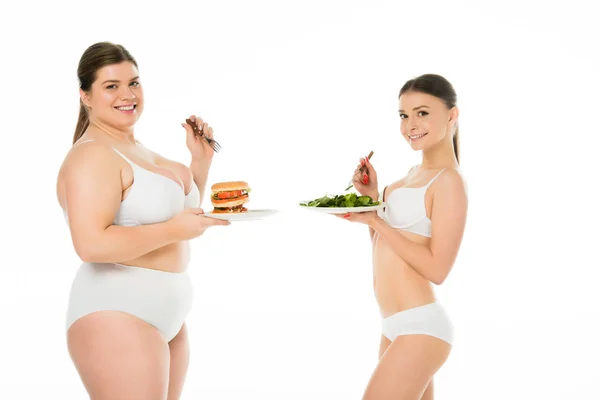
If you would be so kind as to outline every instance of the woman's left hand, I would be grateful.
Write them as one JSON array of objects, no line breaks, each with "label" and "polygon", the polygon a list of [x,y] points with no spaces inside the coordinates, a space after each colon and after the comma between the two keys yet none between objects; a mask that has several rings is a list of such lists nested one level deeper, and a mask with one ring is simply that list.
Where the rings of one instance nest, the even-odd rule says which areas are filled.
[{"label": "woman's left hand", "polygon": [[333,214],[337,217],[352,222],[356,222],[365,224],[370,226],[374,222],[375,222],[378,217],[376,211],[369,211],[367,212],[363,212],[355,213],[357,212],[342,214]]},{"label": "woman's left hand", "polygon": [[[199,159],[203,158],[209,160],[211,160],[214,155],[214,151],[212,148],[204,138],[194,133],[192,128],[188,123],[184,122],[182,124],[186,131],[186,144],[190,152],[193,159]],[[208,138],[213,139],[213,128],[211,127],[200,118],[192,114],[189,119],[195,122],[198,127]]]}]

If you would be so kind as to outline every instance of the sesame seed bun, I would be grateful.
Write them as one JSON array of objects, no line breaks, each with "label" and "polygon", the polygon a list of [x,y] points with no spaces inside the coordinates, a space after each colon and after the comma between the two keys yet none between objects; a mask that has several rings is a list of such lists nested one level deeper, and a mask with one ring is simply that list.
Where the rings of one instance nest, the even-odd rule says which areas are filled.
[{"label": "sesame seed bun", "polygon": [[247,182],[241,181],[232,181],[228,182],[224,182],[216,183],[211,186],[211,191],[214,192],[226,191],[241,190],[249,189],[249,186]]}]

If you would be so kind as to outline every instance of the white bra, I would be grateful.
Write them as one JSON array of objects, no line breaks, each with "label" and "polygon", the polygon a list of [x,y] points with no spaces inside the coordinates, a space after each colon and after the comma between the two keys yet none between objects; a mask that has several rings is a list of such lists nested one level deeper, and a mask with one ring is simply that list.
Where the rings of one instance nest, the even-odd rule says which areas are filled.
[{"label": "white bra", "polygon": [[[440,171],[424,186],[413,188],[400,187],[392,190],[385,199],[386,207],[377,211],[378,215],[393,228],[411,232],[422,236],[431,237],[431,220],[426,216],[425,196],[426,190],[433,182],[445,169],[445,168]],[[379,201],[384,201],[387,185],[380,194]]]},{"label": "white bra", "polygon": [[[192,181],[192,187],[189,193],[185,195],[183,186],[168,177],[141,167],[134,163],[117,150],[113,148],[115,152],[123,158],[132,167],[134,179],[126,198],[122,201],[113,221],[113,225],[126,226],[134,226],[165,222],[186,208],[199,207],[200,195],[197,185]],[[91,142],[95,140],[89,140],[77,144]],[[68,217],[65,209],[64,213],[68,223]]]}]

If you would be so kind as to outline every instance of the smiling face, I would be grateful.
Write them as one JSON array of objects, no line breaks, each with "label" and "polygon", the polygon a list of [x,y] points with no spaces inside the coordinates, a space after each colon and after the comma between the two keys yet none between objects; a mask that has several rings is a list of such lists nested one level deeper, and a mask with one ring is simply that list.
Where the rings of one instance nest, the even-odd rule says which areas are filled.
[{"label": "smiling face", "polygon": [[131,128],[139,118],[143,110],[143,92],[136,67],[132,62],[127,61],[116,64],[112,64],[99,69],[96,73],[96,78],[88,92],[80,90],[81,100],[88,108],[91,120],[97,120],[102,123],[118,129],[127,130]]},{"label": "smiling face", "polygon": [[457,111],[456,107],[449,109],[442,100],[434,96],[420,92],[410,91],[401,95],[399,99],[399,112],[401,120],[401,132],[403,136],[414,150],[424,150],[437,144],[445,140],[452,141],[452,137],[457,115]]}]

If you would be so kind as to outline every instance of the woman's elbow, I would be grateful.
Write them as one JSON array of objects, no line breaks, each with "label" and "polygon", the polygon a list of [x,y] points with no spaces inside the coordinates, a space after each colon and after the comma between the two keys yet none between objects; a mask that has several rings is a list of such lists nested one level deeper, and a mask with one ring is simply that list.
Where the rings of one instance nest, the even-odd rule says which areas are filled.
[{"label": "woman's elbow", "polygon": [[448,277],[450,270],[452,266],[443,266],[439,268],[434,269],[436,270],[435,274],[430,278],[431,282],[438,286],[442,285]]},{"label": "woman's elbow", "polygon": [[76,252],[81,261],[85,263],[89,263],[98,262],[96,255],[93,253],[92,249],[84,247],[85,248],[76,249]]},{"label": "woman's elbow", "polygon": [[75,251],[81,261],[87,263],[102,262],[101,252],[99,251],[98,246],[91,243],[74,243]]},{"label": "woman's elbow", "polygon": [[82,251],[77,251],[76,249],[76,253],[81,261],[85,263],[91,263],[93,258],[89,253]]}]

